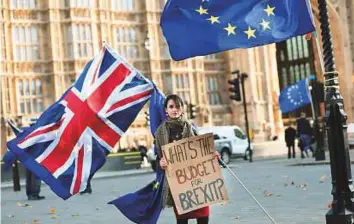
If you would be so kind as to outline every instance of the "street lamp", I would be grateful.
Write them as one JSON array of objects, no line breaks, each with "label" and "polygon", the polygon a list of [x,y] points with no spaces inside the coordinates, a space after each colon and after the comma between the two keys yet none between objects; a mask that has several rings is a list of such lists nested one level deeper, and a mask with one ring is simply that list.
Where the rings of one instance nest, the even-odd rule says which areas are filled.
[{"label": "street lamp", "polygon": [[326,0],[318,0],[318,4],[321,27],[325,72],[324,77],[324,83],[326,91],[325,96],[326,114],[325,119],[328,138],[328,143],[330,155],[330,159],[332,182],[332,192],[333,198],[331,208],[326,215],[326,224],[341,224],[354,223],[354,217],[353,213],[354,207],[353,199],[354,195],[354,190],[351,171],[350,160],[348,149],[347,134],[346,135],[347,128],[346,121],[347,117],[344,111],[344,102],[339,90],[338,73],[335,68],[335,66],[332,44]]}]

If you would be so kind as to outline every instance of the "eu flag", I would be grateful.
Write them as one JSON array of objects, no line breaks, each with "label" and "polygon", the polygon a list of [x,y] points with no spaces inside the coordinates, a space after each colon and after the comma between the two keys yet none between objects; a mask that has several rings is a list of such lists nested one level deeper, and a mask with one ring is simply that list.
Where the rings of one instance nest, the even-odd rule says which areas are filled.
[{"label": "eu flag", "polygon": [[282,113],[286,113],[297,109],[298,108],[302,107],[311,103],[312,101],[308,86],[308,79],[303,79],[303,80],[285,88],[281,91],[279,98],[279,102]]},{"label": "eu flag", "polygon": [[164,8],[161,19],[161,26],[165,37],[168,43],[171,55],[174,60],[181,60],[192,57],[206,55],[222,51],[238,48],[248,48],[282,41],[292,37],[308,33],[314,31],[314,25],[310,6],[307,0],[169,0]]},{"label": "eu flag", "polygon": [[[156,176],[155,180],[151,182],[146,186],[142,188],[135,192],[124,195],[108,203],[114,205],[129,219],[134,223],[145,224],[156,224],[160,215],[162,208],[162,197],[163,185],[165,178],[165,174],[163,170],[157,165]],[[154,134],[159,125],[163,122],[166,118],[164,107],[164,103],[165,97],[158,89],[154,84],[154,90],[151,96],[150,101],[150,118],[151,130],[153,134]]]}]

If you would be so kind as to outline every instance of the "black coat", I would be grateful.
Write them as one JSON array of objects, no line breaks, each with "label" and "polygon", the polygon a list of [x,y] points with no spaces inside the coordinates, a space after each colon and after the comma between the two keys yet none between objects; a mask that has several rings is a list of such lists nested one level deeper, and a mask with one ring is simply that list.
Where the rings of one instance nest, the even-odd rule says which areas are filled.
[{"label": "black coat", "polygon": [[305,118],[301,118],[297,120],[297,133],[298,135],[305,134],[312,136],[312,129],[309,121]]},{"label": "black coat", "polygon": [[285,141],[287,145],[287,146],[292,145],[294,145],[295,140],[296,136],[296,130],[294,128],[290,127],[288,127],[285,131]]}]

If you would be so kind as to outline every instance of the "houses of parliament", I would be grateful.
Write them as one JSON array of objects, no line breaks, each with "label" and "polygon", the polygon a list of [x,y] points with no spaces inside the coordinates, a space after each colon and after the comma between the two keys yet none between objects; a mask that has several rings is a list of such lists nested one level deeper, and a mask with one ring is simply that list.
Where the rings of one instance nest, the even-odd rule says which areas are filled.
[{"label": "houses of parliament", "polygon": [[[14,137],[5,121],[5,117],[26,126],[31,118],[37,117],[60,97],[68,87],[72,85],[86,63],[98,53],[104,43],[108,43],[147,77],[151,79],[165,94],[174,93],[178,94],[187,102],[196,105],[197,116],[193,121],[199,126],[237,125],[244,129],[245,125],[243,103],[230,100],[229,85],[227,81],[233,78],[232,71],[239,70],[249,75],[245,82],[247,110],[252,135],[255,141],[267,140],[281,133],[284,125],[297,117],[300,111],[282,115],[279,108],[278,95],[283,88],[311,75],[315,75],[318,81],[323,82],[323,73],[320,54],[322,46],[317,1],[311,0],[318,40],[315,35],[311,39],[300,36],[279,43],[248,49],[238,49],[176,62],[170,58],[168,46],[162,34],[160,26],[160,17],[166,0],[6,0],[2,0],[0,8],[0,80],[1,152],[6,151],[6,142]],[[329,0],[329,13],[335,56],[341,91],[344,99],[348,122],[354,122],[354,2],[350,0]],[[122,138],[117,149],[133,147],[143,140],[147,145],[151,144],[151,137],[143,110]],[[320,118],[324,116],[323,103],[320,103]],[[310,118],[311,110],[303,108]]]}]

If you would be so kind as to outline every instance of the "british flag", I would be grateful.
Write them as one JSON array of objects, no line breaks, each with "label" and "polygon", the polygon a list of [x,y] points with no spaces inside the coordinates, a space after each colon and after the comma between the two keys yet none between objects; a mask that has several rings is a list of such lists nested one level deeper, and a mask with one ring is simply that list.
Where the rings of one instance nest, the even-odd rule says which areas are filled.
[{"label": "british flag", "polygon": [[20,159],[23,164],[49,185],[57,195],[65,199],[85,189],[88,181],[105,162],[107,156],[134,120],[139,112],[150,97],[154,89],[154,84],[143,76],[110,47],[105,44],[103,51],[87,64],[72,87],[67,90],[59,100],[45,111],[34,125],[24,131],[8,143],[8,148]]}]

